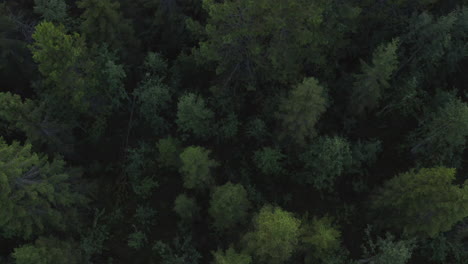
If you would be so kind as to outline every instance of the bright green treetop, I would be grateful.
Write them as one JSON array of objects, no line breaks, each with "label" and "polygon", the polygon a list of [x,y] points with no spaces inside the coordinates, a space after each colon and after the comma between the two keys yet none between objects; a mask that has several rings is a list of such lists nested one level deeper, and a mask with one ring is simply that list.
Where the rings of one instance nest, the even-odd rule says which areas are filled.
[{"label": "bright green treetop", "polygon": [[204,189],[210,187],[210,185],[214,183],[214,180],[211,174],[211,169],[218,166],[217,162],[209,158],[210,151],[202,147],[196,146],[192,146],[187,148],[180,154],[180,158],[182,163],[180,170],[184,177],[184,187],[188,189]]},{"label": "bright green treetop", "polygon": [[281,137],[286,138],[291,137],[294,142],[301,145],[305,145],[306,141],[316,135],[315,125],[322,114],[326,111],[327,105],[327,97],[326,90],[319,83],[316,79],[311,77],[312,78],[305,78],[303,82],[294,87],[290,92],[289,96],[280,104],[277,116],[282,126]]},{"label": "bright green treetop", "polygon": [[309,261],[312,259],[323,259],[329,256],[334,254],[336,250],[340,248],[341,239],[341,235],[340,231],[335,228],[332,224],[331,218],[325,217],[319,219],[315,218],[310,222],[305,222],[301,227],[301,246],[309,253],[306,255],[307,263],[314,263]]},{"label": "bright green treetop", "polygon": [[77,109],[86,109],[89,105],[82,100],[87,95],[87,87],[93,87],[93,81],[86,77],[87,73],[92,69],[93,64],[87,57],[87,51],[84,39],[77,33],[67,34],[65,27],[61,25],[57,26],[50,22],[42,22],[36,26],[36,30],[32,36],[34,42],[30,47],[33,54],[34,61],[38,63],[39,72],[45,77],[44,91],[49,97],[54,98],[53,102],[57,103],[61,101],[66,101],[63,103],[69,103]]},{"label": "bright green treetop", "polygon": [[246,249],[250,252],[262,262],[276,264],[283,263],[291,257],[299,245],[300,229],[301,222],[290,213],[285,211],[278,207],[264,206],[254,219],[254,231],[248,234],[244,237]]},{"label": "bright green treetop", "polygon": [[413,170],[399,175],[386,182],[380,191],[372,201],[372,208],[377,212],[382,212],[385,216],[383,220],[385,224],[398,229],[402,229],[411,235],[426,236],[433,237],[442,232],[450,230],[452,226],[464,218],[468,216],[468,185],[459,186],[452,183],[455,179],[455,169],[440,167],[435,168],[424,168],[417,171]]},{"label": "bright green treetop", "polygon": [[70,175],[66,172],[64,160],[56,159],[49,162],[46,156],[31,152],[31,145],[23,146],[16,142],[10,146],[0,139],[0,203],[2,210],[0,210],[0,233],[5,237],[19,237],[26,238],[43,233],[48,228],[63,230],[70,224],[75,210],[85,204],[86,200],[84,196],[73,190],[70,180]]},{"label": "bright green treetop", "polygon": [[221,186],[216,187],[211,195],[210,206],[208,212],[214,220],[214,227],[219,230],[229,229],[235,226],[236,224],[241,223],[246,220],[250,203],[247,197],[247,193],[243,186],[239,184],[233,184],[229,182]]}]

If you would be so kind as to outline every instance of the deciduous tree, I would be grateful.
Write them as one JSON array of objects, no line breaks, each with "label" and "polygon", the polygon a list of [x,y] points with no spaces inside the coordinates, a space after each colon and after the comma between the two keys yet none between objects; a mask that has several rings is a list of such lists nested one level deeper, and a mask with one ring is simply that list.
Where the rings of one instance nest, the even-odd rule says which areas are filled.
[{"label": "deciduous tree", "polygon": [[468,189],[467,185],[461,186],[453,184],[455,177],[455,169],[440,167],[435,168],[424,168],[417,171],[413,170],[398,175],[385,183],[372,200],[372,207],[375,212],[382,213],[384,225],[390,226],[396,229],[402,230],[411,235],[423,237],[433,237],[442,232],[450,230],[454,224],[468,216],[468,210],[467,201]]},{"label": "deciduous tree", "polygon": [[229,182],[221,186],[215,187],[211,196],[210,205],[208,212],[214,220],[214,227],[218,230],[226,230],[235,227],[236,225],[245,221],[248,214],[248,210],[250,206],[250,203],[247,197],[247,193],[243,186],[239,184],[233,184]]},{"label": "deciduous tree", "polygon": [[188,189],[195,189],[200,190],[205,189],[209,187],[215,182],[211,174],[211,169],[218,166],[217,162],[209,158],[210,151],[202,147],[196,146],[192,146],[186,148],[180,155],[180,157],[182,164],[180,171],[184,177],[184,187]]},{"label": "deciduous tree", "polygon": [[290,213],[285,211],[278,207],[264,206],[254,218],[253,222],[255,230],[247,234],[244,238],[246,249],[254,255],[261,262],[277,264],[283,263],[291,257],[296,250],[299,244],[300,230],[300,220],[296,218]]}]

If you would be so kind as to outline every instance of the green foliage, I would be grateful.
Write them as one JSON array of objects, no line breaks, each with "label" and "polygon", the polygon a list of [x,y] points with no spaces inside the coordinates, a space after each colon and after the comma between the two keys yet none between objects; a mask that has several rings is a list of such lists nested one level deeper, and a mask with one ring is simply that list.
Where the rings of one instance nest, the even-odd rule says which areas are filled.
[{"label": "green foliage", "polygon": [[45,93],[56,104],[64,100],[64,103],[70,103],[75,109],[86,110],[89,106],[89,102],[83,102],[84,97],[90,95],[87,88],[94,85],[85,77],[92,68],[92,62],[86,58],[87,54],[84,38],[77,33],[67,34],[64,26],[61,25],[57,26],[50,22],[42,22],[36,26],[36,30],[32,36],[34,42],[30,47],[33,54],[33,59],[38,65],[39,72],[45,77],[43,89],[42,93]]},{"label": "green foliage", "polygon": [[336,250],[340,249],[340,242],[341,234],[332,224],[332,219],[328,217],[324,217],[319,219],[315,218],[310,222],[305,222],[301,227],[301,244],[308,252],[306,258],[310,263],[310,259],[326,259],[328,256],[336,254]]},{"label": "green foliage", "polygon": [[142,198],[147,198],[151,196],[152,192],[155,188],[159,186],[158,182],[155,178],[154,172],[149,172],[147,168],[151,168],[152,160],[151,161],[146,158],[150,151],[148,146],[144,144],[141,144],[140,147],[134,149],[130,149],[127,157],[128,161],[125,167],[125,171],[128,176],[131,185],[133,190],[136,195]]},{"label": "green foliage", "polygon": [[335,136],[336,137],[322,137],[316,140],[316,141],[307,152],[303,154],[301,158],[305,165],[305,183],[313,184],[316,189],[323,190],[332,191],[336,180],[342,174],[352,165],[352,154],[350,148],[350,144],[343,138]]},{"label": "green foliage", "polygon": [[254,160],[256,165],[260,170],[263,174],[269,175],[273,175],[282,173],[283,169],[282,160],[284,160],[286,156],[276,149],[268,147],[265,147],[260,150],[256,151],[254,155]]},{"label": "green foliage", "polygon": [[264,206],[254,218],[253,223],[255,228],[253,232],[247,234],[244,238],[246,249],[254,255],[259,261],[273,264],[282,263],[289,259],[298,247],[300,232],[300,220],[296,218],[290,213],[285,211],[278,207]]},{"label": "green foliage", "polygon": [[144,232],[136,230],[130,234],[128,238],[128,246],[131,248],[136,249],[140,249],[144,247],[147,243],[147,238]]},{"label": "green foliage", "polygon": [[233,247],[232,246],[224,252],[220,250],[217,251],[212,253],[214,258],[214,264],[251,264],[252,260],[250,256],[242,253],[237,253]]},{"label": "green foliage", "polygon": [[195,199],[187,196],[186,194],[182,194],[178,195],[174,203],[174,210],[181,219],[187,222],[189,222],[193,220],[198,216],[200,209],[197,205]]},{"label": "green foliage", "polygon": [[129,20],[123,18],[123,17],[119,10],[120,9],[120,5],[118,1],[104,0],[82,0],[77,3],[78,8],[85,9],[81,17],[83,21],[81,25],[82,32],[91,40],[98,44],[107,43],[111,48],[116,49],[122,48],[124,43],[133,41],[133,30]]},{"label": "green foliage", "polygon": [[378,237],[375,242],[371,239],[370,234],[370,230],[369,227],[366,231],[367,244],[363,247],[364,249],[364,254],[368,258],[364,261],[377,264],[405,264],[410,260],[415,246],[413,241],[406,241],[404,240],[396,241],[393,235],[387,233],[385,239]]},{"label": "green foliage", "polygon": [[150,78],[158,78],[162,79],[167,75],[168,69],[168,63],[161,54],[153,52],[149,52],[146,57],[144,63],[144,69],[146,73],[145,77]]},{"label": "green foliage", "polygon": [[440,75],[456,70],[458,64],[466,55],[467,50],[464,36],[468,28],[466,21],[468,14],[467,6],[454,10],[447,15],[436,18],[427,11],[411,18],[409,22],[408,32],[405,37],[411,46],[410,68],[412,72],[417,72],[423,70],[432,73]]},{"label": "green foliage", "polygon": [[468,261],[468,252],[466,252],[465,247],[463,242],[455,238],[442,234],[432,239],[429,240],[422,246],[424,251],[424,255],[429,257],[431,261],[433,261],[436,263],[441,263],[466,264]]},{"label": "green foliage", "polygon": [[261,119],[257,118],[250,120],[247,124],[246,128],[246,132],[247,136],[261,142],[266,139],[265,138],[267,134],[268,134],[267,129],[265,122]]},{"label": "green foliage", "polygon": [[216,73],[222,76],[225,82],[231,82],[250,87],[257,81],[277,80],[284,82],[295,80],[302,69],[304,65],[321,62],[324,58],[317,49],[324,41],[317,32],[321,26],[323,7],[320,2],[282,0],[274,3],[268,0],[248,1],[250,0],[218,2],[211,0],[203,0],[203,7],[208,14],[207,24],[203,26],[190,19],[188,25],[196,33],[200,32],[206,36],[199,44],[199,48],[196,52],[199,63],[213,63],[216,68]]},{"label": "green foliage", "polygon": [[44,103],[39,104],[32,100],[28,99],[22,100],[19,95],[8,93],[0,93],[0,118],[8,122],[11,126],[25,134],[29,141],[38,146],[45,144],[49,145],[50,149],[62,152],[68,152],[70,144],[73,140],[70,130],[70,125],[64,122],[62,123],[52,120],[50,118]]},{"label": "green foliage", "polygon": [[202,258],[200,254],[193,245],[191,237],[186,236],[184,237],[176,237],[173,241],[172,246],[171,246],[160,241],[157,241],[153,246],[152,250],[159,256],[161,264],[178,264],[182,263],[187,264],[200,264],[199,260]]},{"label": "green foliage", "polygon": [[149,79],[143,83],[135,90],[134,94],[136,97],[140,112],[140,114],[149,125],[159,134],[164,132],[168,129],[168,125],[166,120],[162,116],[163,113],[167,111],[170,105],[171,99],[171,95],[169,87],[163,83],[162,83],[160,79]]},{"label": "green foliage", "polygon": [[378,46],[374,52],[372,58],[372,66],[361,60],[362,68],[362,73],[356,75],[356,82],[354,83],[351,98],[351,103],[350,107],[353,112],[358,115],[362,114],[366,111],[371,111],[378,107],[381,98],[385,89],[390,87],[389,80],[397,68],[398,64],[397,50],[398,46],[398,40],[393,40],[392,42]]},{"label": "green foliage", "polygon": [[191,132],[195,136],[202,139],[205,139],[209,137],[213,134],[213,123],[214,113],[210,109],[206,107],[205,102],[203,98],[192,93],[188,93],[180,98],[177,106],[177,118],[176,122],[178,126],[179,130],[185,133]]},{"label": "green foliage", "polygon": [[211,174],[211,169],[218,166],[217,162],[209,158],[210,151],[202,147],[196,146],[192,146],[186,148],[180,155],[180,157],[182,164],[180,171],[184,177],[184,187],[188,189],[195,189],[199,190],[208,188],[215,182]]},{"label": "green foliage", "polygon": [[215,229],[220,230],[232,229],[236,224],[244,222],[248,215],[248,210],[250,206],[250,203],[247,197],[247,193],[243,186],[239,184],[233,184],[229,182],[221,186],[215,187],[211,196],[210,205],[208,211],[210,215],[214,220],[214,224]]},{"label": "green foliage", "polygon": [[158,159],[160,166],[165,167],[173,168],[177,168],[180,164],[180,160],[179,156],[182,150],[180,141],[177,139],[172,137],[168,137],[166,138],[160,139],[157,144],[158,154]]},{"label": "green foliage", "polygon": [[63,22],[67,16],[67,5],[65,1],[66,0],[35,0],[34,12],[35,12],[41,15],[45,20],[55,22]]},{"label": "green foliage", "polygon": [[100,94],[103,99],[106,103],[112,110],[117,108],[121,106],[122,102],[123,102],[129,98],[125,90],[124,81],[127,76],[124,70],[124,66],[120,64],[117,64],[118,58],[107,46],[103,46],[97,50],[96,64],[98,70],[96,79],[97,78],[100,86],[104,86],[102,88],[98,88]]},{"label": "green foliage", "polygon": [[320,85],[316,79],[311,77],[312,78],[305,78],[303,82],[294,87],[290,92],[289,96],[280,103],[278,112],[276,116],[281,123],[282,129],[281,138],[291,138],[292,141],[300,145],[305,145],[308,139],[313,138],[316,134],[315,126],[321,115],[326,111],[327,105],[327,97],[326,90]]},{"label": "green foliage", "polygon": [[466,138],[468,135],[468,104],[457,99],[451,99],[436,111],[427,115],[418,129],[413,136],[412,153],[419,155],[423,164],[433,165],[460,166],[460,157],[465,148],[466,142]]},{"label": "green foliage", "polygon": [[372,140],[368,141],[360,141],[353,143],[351,147],[352,155],[352,165],[349,172],[360,174],[365,174],[366,168],[372,165],[377,161],[378,155],[382,150],[382,143],[378,140]]},{"label": "green foliage", "polygon": [[98,255],[102,253],[104,249],[104,244],[110,237],[109,226],[103,223],[103,216],[106,210],[101,210],[95,209],[95,213],[92,226],[87,231],[82,233],[81,244],[80,242],[80,247],[83,252],[84,258],[88,260],[93,256]]},{"label": "green foliage", "polygon": [[220,123],[217,124],[219,127],[217,131],[219,136],[224,139],[235,139],[239,129],[240,123],[235,113],[229,113],[227,117],[222,119]]},{"label": "green foliage", "polygon": [[29,264],[33,263],[38,264],[51,264],[62,263],[79,264],[83,263],[76,244],[66,241],[62,241],[53,237],[39,237],[34,244],[27,244],[15,249],[12,254],[16,264]]},{"label": "green foliage", "polygon": [[9,146],[0,138],[0,202],[2,210],[0,210],[0,231],[3,237],[14,237],[27,238],[44,233],[50,229],[55,230],[69,230],[77,221],[75,213],[78,208],[85,205],[87,200],[84,196],[74,189],[70,181],[74,171],[66,169],[64,160],[58,158],[49,162],[46,156],[31,152],[31,145],[21,145],[15,142]]},{"label": "green foliage", "polygon": [[[20,77],[26,79],[29,77],[27,73],[31,67],[30,62],[30,54],[27,48],[27,43],[21,36],[22,28],[15,18],[10,12],[6,2],[3,2],[0,6],[0,77],[2,81],[3,91],[5,87],[12,85],[22,86],[21,81],[15,78]],[[12,81],[8,81],[11,77]]]},{"label": "green foliage", "polygon": [[372,201],[372,208],[377,212],[383,212],[385,224],[398,229],[403,229],[407,234],[424,237],[428,236],[433,237],[442,232],[450,230],[452,226],[464,218],[468,216],[468,207],[466,206],[468,190],[466,184],[462,187],[452,184],[455,179],[455,169],[441,167],[435,168],[424,168],[414,172],[414,170],[398,175],[385,183],[383,187],[377,194]]}]

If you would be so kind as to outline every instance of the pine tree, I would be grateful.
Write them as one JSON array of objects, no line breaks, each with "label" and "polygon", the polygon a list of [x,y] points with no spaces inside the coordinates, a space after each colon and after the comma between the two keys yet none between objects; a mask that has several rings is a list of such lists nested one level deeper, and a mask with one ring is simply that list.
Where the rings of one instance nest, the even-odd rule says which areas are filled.
[{"label": "pine tree", "polygon": [[78,208],[85,205],[87,200],[82,194],[75,190],[71,182],[73,171],[68,172],[62,159],[55,159],[49,162],[46,156],[31,152],[31,145],[21,145],[15,141],[11,146],[0,140],[0,202],[2,209],[0,213],[0,231],[3,237],[18,237],[27,239],[50,230],[65,230],[73,227],[77,220],[74,214]]},{"label": "pine tree", "polygon": [[361,60],[362,68],[362,73],[356,75],[356,82],[354,83],[351,97],[350,108],[355,114],[360,115],[367,111],[371,111],[378,107],[381,98],[385,89],[390,87],[390,78],[397,68],[398,64],[397,50],[398,46],[398,40],[393,40],[392,42],[378,46],[372,56],[372,66]]},{"label": "pine tree", "polygon": [[302,155],[301,160],[305,163],[303,177],[305,182],[313,185],[316,189],[323,190],[332,191],[335,183],[340,175],[346,172],[346,171],[352,164],[352,154],[350,149],[350,145],[344,138],[334,136],[336,137],[322,137],[317,139],[307,152]]},{"label": "pine tree", "polygon": [[190,94],[183,95],[179,100],[177,107],[177,118],[176,122],[180,130],[185,133],[190,132],[197,138],[206,139],[213,134],[214,123],[214,115],[213,111],[206,107],[205,102],[203,98],[192,93],[188,93]]}]

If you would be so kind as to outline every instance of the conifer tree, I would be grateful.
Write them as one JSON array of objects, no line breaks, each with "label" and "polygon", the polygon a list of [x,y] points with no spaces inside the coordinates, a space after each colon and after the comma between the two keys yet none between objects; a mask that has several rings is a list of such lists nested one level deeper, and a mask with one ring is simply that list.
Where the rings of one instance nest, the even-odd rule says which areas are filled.
[{"label": "conifer tree", "polygon": [[80,207],[86,205],[87,199],[75,189],[71,182],[73,171],[67,171],[63,159],[55,159],[49,162],[46,156],[32,152],[31,145],[21,145],[16,142],[9,145],[0,138],[0,202],[2,209],[0,213],[0,233],[5,237],[18,237],[27,239],[50,230],[66,230],[73,227],[77,220],[75,213]]}]

